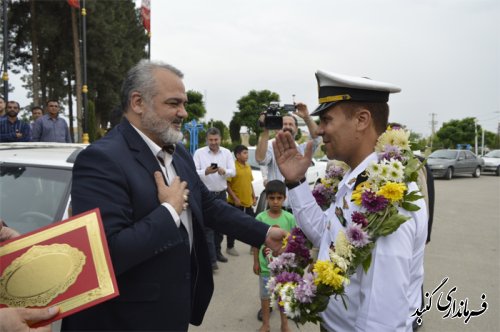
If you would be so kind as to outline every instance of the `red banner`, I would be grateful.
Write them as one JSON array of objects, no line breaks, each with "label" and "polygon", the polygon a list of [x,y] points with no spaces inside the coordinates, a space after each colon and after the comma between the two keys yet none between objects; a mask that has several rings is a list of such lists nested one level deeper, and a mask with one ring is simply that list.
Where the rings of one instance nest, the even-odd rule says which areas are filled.
[{"label": "red banner", "polygon": [[76,9],[80,8],[79,0],[67,0],[68,3],[71,7],[78,8]]},{"label": "red banner", "polygon": [[143,25],[146,30],[150,33],[150,0],[142,0],[141,11],[141,16],[143,21]]}]

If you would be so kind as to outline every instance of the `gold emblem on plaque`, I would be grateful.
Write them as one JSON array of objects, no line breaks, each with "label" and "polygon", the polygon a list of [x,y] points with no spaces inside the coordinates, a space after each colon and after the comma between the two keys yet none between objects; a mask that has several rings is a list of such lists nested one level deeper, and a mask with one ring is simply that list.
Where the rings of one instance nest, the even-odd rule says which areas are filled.
[{"label": "gold emblem on plaque", "polygon": [[47,306],[54,298],[63,293],[76,281],[86,262],[86,257],[84,253],[78,249],[65,244],[52,244],[50,245],[35,245],[22,255],[14,260],[4,271],[0,279],[0,304],[4,304],[10,307],[26,307]]}]

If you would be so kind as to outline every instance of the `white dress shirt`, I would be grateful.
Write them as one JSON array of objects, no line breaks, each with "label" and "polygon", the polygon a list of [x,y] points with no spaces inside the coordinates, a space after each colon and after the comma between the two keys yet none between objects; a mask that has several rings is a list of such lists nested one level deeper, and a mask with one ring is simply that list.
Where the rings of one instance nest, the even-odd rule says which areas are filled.
[{"label": "white dress shirt", "polygon": [[[223,147],[219,147],[219,150],[215,153],[210,150],[208,146],[206,146],[196,150],[193,157],[197,172],[203,182],[210,191],[220,192],[221,191],[225,191],[227,187],[227,179],[236,176],[234,158],[231,152],[227,149]],[[221,175],[217,172],[206,175],[205,172],[206,168],[213,163],[217,163],[217,165],[225,170],[225,174]]]},{"label": "white dress shirt", "polygon": [[[400,209],[400,213],[412,217],[400,226],[398,230],[388,236],[379,238],[373,251],[371,264],[368,274],[364,272],[361,266],[351,278],[349,285],[345,287],[347,308],[346,310],[340,297],[332,297],[326,310],[322,314],[325,327],[330,331],[403,331],[408,332],[412,331],[412,323],[415,317],[410,317],[421,304],[421,287],[423,280],[423,263],[428,217],[424,199],[414,202],[421,209],[412,213]],[[315,246],[320,246],[318,259],[328,260],[330,244],[335,242],[336,236],[341,229],[345,230],[335,214],[335,207],[341,207],[346,220],[350,225],[352,212],[359,211],[359,207],[350,201],[356,177],[365,170],[370,162],[378,160],[376,154],[372,153],[355,169],[347,173],[340,183],[335,203],[325,212],[318,206],[307,184],[302,184],[289,191],[289,200],[298,224]],[[416,183],[409,183],[409,191],[418,190]]]},{"label": "white dress shirt", "polygon": [[[160,147],[142,132],[132,125],[132,126],[139,134],[148,146],[153,154],[157,159],[163,173],[169,185],[173,179],[177,176],[175,169],[172,164],[172,155],[163,151],[161,147]],[[181,221],[184,226],[189,236],[190,247],[192,248],[193,241],[192,218],[192,213],[190,208],[183,210],[180,216],[178,214],[171,204],[164,202],[161,205],[168,209],[174,220],[177,226],[180,227]],[[157,158],[160,157],[164,160],[164,164]]]}]

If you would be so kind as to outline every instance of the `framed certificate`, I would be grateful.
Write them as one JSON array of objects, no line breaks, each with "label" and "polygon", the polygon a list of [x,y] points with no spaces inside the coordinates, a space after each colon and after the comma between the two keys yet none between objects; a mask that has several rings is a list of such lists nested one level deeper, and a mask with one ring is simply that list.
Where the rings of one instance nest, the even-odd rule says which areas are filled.
[{"label": "framed certificate", "polygon": [[[0,244],[0,307],[28,307],[39,308],[55,306],[59,306],[60,310],[59,314],[49,321],[54,321],[117,296],[119,295],[100,215],[98,208],[65,220],[50,225]],[[44,325],[50,322],[46,321],[34,326]]]}]

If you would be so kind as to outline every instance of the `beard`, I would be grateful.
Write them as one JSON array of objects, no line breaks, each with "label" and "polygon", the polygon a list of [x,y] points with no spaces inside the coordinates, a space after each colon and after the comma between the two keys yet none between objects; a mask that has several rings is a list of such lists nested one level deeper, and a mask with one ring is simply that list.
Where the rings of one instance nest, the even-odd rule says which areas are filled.
[{"label": "beard", "polygon": [[18,113],[14,111],[8,111],[7,114],[8,116],[14,118],[12,117],[17,117],[17,115]]},{"label": "beard", "polygon": [[152,107],[148,107],[147,111],[144,114],[141,118],[141,124],[143,128],[157,136],[162,143],[166,145],[169,144],[175,144],[183,139],[183,134],[175,129],[172,125],[173,123],[178,124],[182,123],[182,118],[177,117],[172,121],[168,121],[159,117]]},{"label": "beard", "polygon": [[282,131],[284,132],[288,132],[293,136],[291,137],[295,139],[295,135],[296,135],[292,129],[287,127],[288,128],[283,128]]}]

